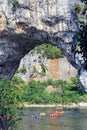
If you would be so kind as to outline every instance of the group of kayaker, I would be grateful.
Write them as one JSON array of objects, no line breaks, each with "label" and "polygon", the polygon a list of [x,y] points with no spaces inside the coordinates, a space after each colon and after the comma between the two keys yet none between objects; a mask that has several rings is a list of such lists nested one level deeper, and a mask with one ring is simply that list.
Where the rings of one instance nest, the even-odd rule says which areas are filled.
[{"label": "group of kayaker", "polygon": [[63,114],[65,112],[61,111],[61,112],[56,111],[48,115],[46,113],[42,112],[39,114],[36,113],[32,115],[31,116],[32,119],[40,119],[42,117],[47,116],[51,118],[56,118]]},{"label": "group of kayaker", "polygon": [[64,113],[63,111],[60,112],[56,111],[55,112],[50,114],[50,117],[53,118],[58,117]]}]

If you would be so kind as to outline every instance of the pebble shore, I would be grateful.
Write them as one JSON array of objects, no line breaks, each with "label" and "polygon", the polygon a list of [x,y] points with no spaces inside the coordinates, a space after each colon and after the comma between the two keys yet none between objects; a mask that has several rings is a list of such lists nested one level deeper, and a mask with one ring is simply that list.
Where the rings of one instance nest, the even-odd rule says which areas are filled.
[{"label": "pebble shore", "polygon": [[68,108],[87,108],[87,103],[83,102],[79,102],[81,103],[76,103],[78,104],[75,103],[63,105],[61,104],[51,104],[53,105],[49,104],[31,104],[31,105],[27,103],[24,103],[24,106],[27,107],[43,107],[41,108],[46,107],[55,107],[59,109]]}]

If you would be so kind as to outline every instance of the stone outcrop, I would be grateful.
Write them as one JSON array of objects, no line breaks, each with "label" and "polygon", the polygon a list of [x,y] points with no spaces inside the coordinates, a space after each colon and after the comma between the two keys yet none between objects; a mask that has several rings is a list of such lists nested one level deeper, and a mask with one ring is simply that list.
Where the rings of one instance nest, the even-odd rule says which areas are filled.
[{"label": "stone outcrop", "polygon": [[[70,82],[71,78],[76,76],[77,74],[77,69],[72,66],[67,60],[65,57],[63,58],[48,59],[45,57],[44,59],[43,56],[40,54],[38,54],[35,52],[30,51],[26,56],[25,54],[25,58],[24,56],[21,61],[18,69],[16,75],[20,76],[25,82],[27,82],[32,79],[36,80],[37,81],[43,81],[48,79],[59,80],[59,79],[68,81],[69,82]],[[25,67],[26,68],[25,70],[27,71],[22,71]],[[44,75],[43,72],[43,67],[44,69]]]},{"label": "stone outcrop", "polygon": [[[43,43],[49,43],[53,44],[57,46],[61,49],[68,60],[71,64],[79,70],[81,84],[83,85],[84,91],[87,91],[87,82],[87,77],[86,75],[83,81],[81,74],[84,75],[84,70],[87,76],[87,71],[82,69],[81,63],[77,55],[77,58],[76,55],[76,50],[77,42],[75,38],[76,35],[79,30],[77,23],[77,18],[75,14],[73,13],[72,8],[72,0],[71,1],[67,0],[61,1],[63,0],[17,0],[16,2],[13,0],[1,0],[0,3],[0,28],[1,26],[0,33],[0,78],[6,75],[9,79],[13,76],[19,65],[21,58],[31,50],[37,45],[39,45]],[[78,61],[80,62],[75,62]]]}]

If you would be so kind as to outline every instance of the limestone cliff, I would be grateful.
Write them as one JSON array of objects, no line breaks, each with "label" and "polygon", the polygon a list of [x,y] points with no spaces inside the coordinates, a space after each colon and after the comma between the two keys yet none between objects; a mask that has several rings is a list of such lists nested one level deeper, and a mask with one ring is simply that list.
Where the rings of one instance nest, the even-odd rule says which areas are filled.
[{"label": "limestone cliff", "polygon": [[[77,74],[77,70],[69,63],[65,57],[64,58],[60,58],[48,59],[45,57],[44,59],[43,56],[40,54],[35,53],[37,52],[32,53],[31,51],[26,55],[25,55],[24,59],[23,57],[21,61],[18,69],[16,75],[20,76],[25,82],[27,82],[32,79],[36,80],[37,81],[43,81],[49,79],[57,80],[60,79],[65,80],[69,82],[71,79],[71,77],[75,77]],[[44,73],[43,71],[44,68]]]},{"label": "limestone cliff", "polygon": [[[74,14],[72,10],[72,6],[73,0],[63,0],[65,1],[59,0],[15,0],[17,1],[11,0],[0,0],[0,78],[6,75],[9,79],[13,76],[19,65],[21,58],[31,50],[37,45],[39,45],[43,43],[50,43],[55,45],[59,47],[63,52],[63,53],[71,64],[79,70],[80,80],[85,92],[87,92],[87,71],[82,68],[81,62],[77,55],[76,54],[76,50],[77,42],[75,38],[76,35],[79,30],[77,22],[77,18],[75,14]],[[80,0],[76,1],[77,2]]]}]

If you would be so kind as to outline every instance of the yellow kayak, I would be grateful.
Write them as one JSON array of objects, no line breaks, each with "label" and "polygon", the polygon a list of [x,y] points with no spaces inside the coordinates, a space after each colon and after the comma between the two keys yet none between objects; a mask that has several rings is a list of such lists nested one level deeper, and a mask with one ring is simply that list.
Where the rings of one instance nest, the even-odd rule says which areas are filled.
[{"label": "yellow kayak", "polygon": [[47,114],[43,112],[42,113],[41,111],[40,116],[45,116]]}]

